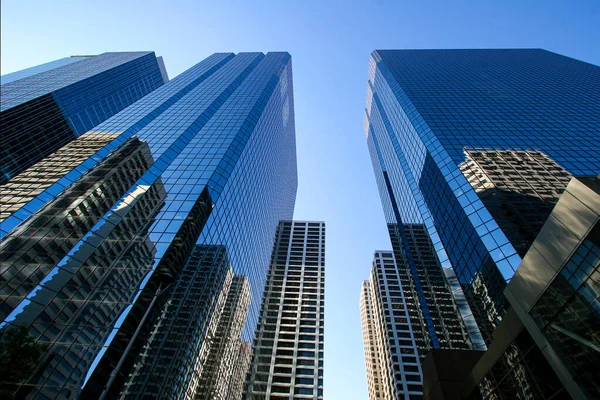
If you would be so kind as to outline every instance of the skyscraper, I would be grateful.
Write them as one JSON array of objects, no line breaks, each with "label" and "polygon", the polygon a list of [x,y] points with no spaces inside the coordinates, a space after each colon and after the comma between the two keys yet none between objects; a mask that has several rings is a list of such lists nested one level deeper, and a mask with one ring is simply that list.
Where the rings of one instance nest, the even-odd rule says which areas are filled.
[{"label": "skyscraper", "polygon": [[[422,362],[431,348],[466,349],[473,348],[458,306],[454,300],[450,285],[439,264],[423,226],[405,224],[402,233],[411,246],[407,249],[401,248],[398,227],[390,229],[394,251],[379,251],[375,253],[370,279],[363,282],[360,300],[364,350],[370,399],[416,399],[422,397]],[[428,307],[423,310],[423,303]],[[423,297],[419,297],[419,290]]]},{"label": "skyscraper", "polygon": [[2,138],[0,142],[0,155],[2,162],[0,169],[0,184],[5,183],[16,175],[59,149],[63,146],[109,118],[168,81],[162,58],[157,58],[153,52],[124,52],[120,53],[105,53],[95,56],[76,56],[58,60],[4,76],[2,80],[0,123],[2,127]]},{"label": "skyscraper", "polygon": [[[367,280],[362,283],[360,299],[360,306],[365,365],[367,379],[368,399],[382,399],[389,398],[392,388],[389,378],[390,374],[388,371],[389,365],[383,361],[387,356],[387,349],[384,348],[383,339],[383,327],[380,326],[381,322],[379,304],[374,297],[374,293],[373,280]],[[383,253],[382,255],[376,254],[375,259],[384,257]]]},{"label": "skyscraper", "polygon": [[[542,351],[533,351],[537,336],[525,329],[516,338],[506,333],[519,331],[505,289],[573,175],[595,176],[600,170],[600,90],[600,68],[543,50],[521,49],[517,50],[389,50],[372,52],[370,61],[365,130],[372,161],[394,249],[403,248],[413,254],[407,227],[422,227],[422,234],[428,237],[451,287],[456,278],[461,290],[452,290],[455,303],[463,303],[456,294],[464,293],[483,339],[492,349],[486,353],[473,373],[487,367],[490,372],[486,379],[469,377],[470,390],[462,393],[467,396],[478,384],[483,398],[509,398],[513,397],[540,398],[563,389]],[[429,325],[438,320],[431,312],[438,298],[429,296],[427,287],[417,284],[415,295],[426,318],[422,321],[411,321],[412,326],[420,324],[430,332]],[[408,256],[412,278],[425,282],[433,269],[420,273],[417,262]],[[477,331],[469,322],[468,313],[461,312],[472,344],[480,342]],[[441,361],[453,352],[436,352],[446,346],[434,343],[431,347]],[[498,341],[495,337],[512,338]]]},{"label": "skyscraper", "polygon": [[[369,399],[402,399],[417,398],[422,395],[422,377],[415,335],[410,321],[410,315],[416,312],[414,300],[404,294],[399,285],[399,269],[396,263],[392,252],[377,251],[374,256],[373,267],[369,281],[364,281],[361,293],[361,304],[365,311],[361,319],[363,334],[368,385],[370,386]],[[368,337],[364,336],[368,331]],[[371,354],[368,358],[369,349]]]},{"label": "skyscraper", "polygon": [[[88,135],[105,132],[116,133],[116,137],[6,218],[0,236],[3,261],[19,258],[22,268],[3,267],[1,273],[0,330],[24,323],[36,340],[49,346],[38,368],[18,389],[28,398],[50,398],[102,396],[116,399],[133,372],[136,361],[145,355],[154,332],[171,317],[179,330],[187,329],[186,341],[197,344],[205,339],[192,316],[181,310],[174,315],[168,306],[180,292],[204,280],[186,273],[186,264],[202,262],[193,258],[200,245],[217,266],[229,266],[229,283],[234,275],[247,277],[250,307],[241,338],[251,342],[258,319],[260,299],[265,283],[273,240],[279,221],[292,216],[297,186],[291,57],[286,53],[214,54],[94,128]],[[36,258],[17,245],[33,236]],[[191,382],[193,374],[172,370],[182,387]],[[34,222],[47,228],[49,235],[37,236]],[[150,378],[164,384],[170,381],[163,372]],[[177,392],[160,388],[163,398],[176,398]],[[176,357],[178,353],[169,349],[161,357]]]},{"label": "skyscraper", "polygon": [[[467,168],[475,164],[482,166],[488,152],[495,151],[507,158],[505,151],[542,151],[534,163],[547,164],[542,158],[547,157],[571,175],[596,175],[600,169],[600,122],[596,116],[600,114],[600,67],[539,49],[493,50],[378,50],[371,54],[365,120],[365,131],[388,224],[423,224],[444,268],[453,268],[468,300],[486,343],[509,305],[502,292],[519,264],[527,242],[532,240],[530,233],[506,230],[509,225],[501,222],[497,212],[472,185]],[[529,195],[530,204],[536,200]]]},{"label": "skyscraper", "polygon": [[325,222],[280,221],[274,245],[268,278],[263,297],[260,319],[257,327],[252,361],[245,398],[254,400],[265,399],[323,399],[324,313],[325,257]]}]

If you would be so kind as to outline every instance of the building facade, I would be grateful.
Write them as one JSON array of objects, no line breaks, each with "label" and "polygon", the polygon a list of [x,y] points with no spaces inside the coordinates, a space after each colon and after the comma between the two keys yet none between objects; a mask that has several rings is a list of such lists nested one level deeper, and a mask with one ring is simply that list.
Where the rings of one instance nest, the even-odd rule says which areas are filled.
[{"label": "building facade", "polygon": [[[509,392],[503,387],[507,382],[515,386],[520,398],[598,398],[600,394],[598,363],[600,316],[598,304],[600,269],[600,176],[593,178],[575,178],[569,183],[504,292],[512,306],[496,330],[494,340],[462,385],[463,396],[473,399],[506,399]],[[510,369],[502,365],[505,358],[512,360]]]},{"label": "building facade", "polygon": [[[451,283],[440,266],[424,226],[404,224],[401,229],[397,226],[389,225],[393,251],[379,251],[375,253],[370,279],[363,282],[360,303],[369,399],[420,399],[423,394],[422,362],[431,349],[474,349],[455,298],[464,298],[460,289],[453,295]],[[476,336],[480,346],[482,342],[480,336]],[[405,241],[408,245],[407,249],[401,244]]]},{"label": "building facade", "polygon": [[120,398],[134,399],[147,397],[193,399],[198,391],[217,330],[226,307],[226,301],[232,286],[234,275],[224,246],[208,246],[196,245],[176,283],[170,301],[165,304],[140,354],[135,362]]},{"label": "building facade", "polygon": [[1,186],[0,199],[0,222],[12,215],[61,178],[66,175],[117,137],[118,134],[95,132],[89,132],[72,141],[22,172],[12,177],[11,180]]},{"label": "building facade", "polygon": [[414,299],[405,296],[400,284],[399,270],[392,252],[377,251],[374,256],[373,266],[370,279],[364,282],[361,294],[361,301],[367,311],[361,321],[364,339],[365,332],[369,332],[369,342],[363,342],[365,356],[369,349],[376,357],[365,358],[367,369],[367,382],[372,381],[373,390],[369,392],[369,399],[416,399],[422,396],[422,375],[417,346],[416,335],[410,322],[410,315],[416,312]]},{"label": "building facade", "polygon": [[458,166],[485,206],[518,253],[522,257],[526,254],[570,180],[572,176],[541,151],[499,150],[466,150],[466,161]]},{"label": "building facade", "polygon": [[235,276],[232,280],[231,286],[226,299],[224,309],[211,344],[211,349],[208,355],[197,394],[195,399],[202,400],[222,399],[227,400],[239,400],[242,396],[243,384],[248,371],[251,357],[251,348],[247,342],[240,338],[246,319],[250,302],[250,292],[247,277],[243,276]]},{"label": "building facade", "polygon": [[[381,320],[376,313],[380,313],[377,300],[374,295],[373,281],[367,280],[362,282],[360,301],[361,323],[362,330],[365,367],[367,378],[368,399],[384,399],[388,398],[391,391],[391,385],[388,380],[389,374],[383,370],[389,365],[384,361],[387,353],[384,349],[383,336],[383,328],[379,325]],[[376,254],[376,259],[380,257]]]},{"label": "building facade", "polygon": [[[389,50],[373,52],[370,60],[365,119],[365,132],[388,224],[424,224],[443,268],[453,268],[486,343],[491,343],[493,331],[509,306],[503,292],[518,266],[535,229],[539,229],[539,223],[529,232],[510,231],[515,221],[501,220],[484,193],[473,185],[471,167],[479,168],[492,165],[488,152],[500,154],[508,174],[513,169],[507,159],[526,155],[501,153],[505,151],[529,151],[530,165],[547,166],[545,157],[556,163],[569,174],[595,176],[600,170],[600,121],[595,116],[600,113],[600,91],[594,90],[600,83],[600,67],[539,49],[483,50]],[[534,204],[539,197],[531,196],[522,203]],[[497,183],[496,194],[502,194],[502,186]],[[522,209],[518,206],[513,208],[514,215]],[[503,192],[511,200],[517,197]],[[537,157],[532,151],[544,153]]]},{"label": "building facade", "polygon": [[153,52],[123,52],[119,53],[105,53],[95,56],[75,56],[48,63],[3,77],[0,99],[0,123],[2,127],[2,137],[0,141],[0,155],[2,162],[0,169],[0,184],[4,184],[18,174],[51,154],[162,85],[168,80],[162,59],[157,58]]},{"label": "building facade", "polygon": [[[152,353],[147,345],[160,332],[160,326],[172,320],[178,335],[188,328],[190,343],[206,342],[196,321],[183,308],[172,314],[181,291],[192,291],[208,277],[191,277],[185,265],[201,262],[193,258],[200,245],[219,267],[228,266],[225,277],[247,276],[250,306],[241,339],[251,342],[258,319],[261,295],[265,284],[274,237],[279,221],[292,217],[297,184],[291,59],[288,53],[225,53],[212,55],[96,127],[87,134],[117,133],[116,137],[4,219],[0,239],[3,261],[21,260],[18,270],[5,263],[1,272],[0,330],[26,324],[37,341],[49,346],[36,371],[20,387],[16,397],[37,398],[96,398],[100,392],[107,398],[125,397],[131,374],[144,370],[137,360]],[[150,375],[166,398],[176,398],[177,392],[164,389],[172,376],[178,377],[180,387],[188,386],[198,374],[174,369]],[[177,365],[177,348],[160,355],[175,358],[175,362],[160,361],[169,366]],[[34,237],[33,251],[20,246]],[[39,236],[34,233],[46,225],[49,235]],[[162,280],[167,275],[175,282],[165,287]],[[223,308],[228,297],[221,295]]]},{"label": "building facade", "polygon": [[125,387],[121,395],[122,399],[165,398],[198,400],[227,399],[238,399],[242,396],[243,382],[247,373],[251,354],[248,342],[241,338],[250,303],[250,289],[247,277],[234,275],[224,246],[208,246],[196,245],[177,282],[170,300],[161,310],[160,315],[134,365]]},{"label": "building facade", "polygon": [[325,262],[325,224],[320,222],[280,221],[273,249],[271,265],[262,301],[261,314],[254,341],[254,351],[246,391],[245,399],[323,399],[324,310]]}]

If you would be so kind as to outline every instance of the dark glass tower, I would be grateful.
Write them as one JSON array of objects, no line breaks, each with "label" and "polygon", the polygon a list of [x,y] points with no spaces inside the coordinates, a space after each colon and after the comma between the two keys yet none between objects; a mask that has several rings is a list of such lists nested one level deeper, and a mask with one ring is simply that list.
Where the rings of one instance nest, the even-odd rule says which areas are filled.
[{"label": "dark glass tower", "polygon": [[[152,358],[153,338],[161,334],[161,325],[170,324],[176,332],[185,332],[185,340],[174,341],[181,346],[196,346],[204,340],[204,327],[175,299],[187,290],[189,296],[197,298],[196,287],[207,281],[221,281],[221,266],[226,274],[247,277],[250,306],[241,339],[251,342],[256,324],[274,237],[279,221],[292,217],[297,184],[291,56],[286,53],[213,54],[211,56],[96,127],[93,132],[109,132],[117,135],[70,171],[22,205],[2,222],[0,247],[3,265],[0,274],[0,330],[26,324],[36,340],[49,346],[37,368],[20,387],[19,397],[36,398],[95,397],[104,392],[109,399],[127,395],[123,385],[144,383],[145,369],[136,363],[145,357]],[[167,348],[160,355],[162,364],[175,367],[150,376],[152,394],[161,391],[160,398],[178,398],[172,378],[177,377],[180,388],[190,384],[195,372],[177,368],[187,348]],[[215,279],[190,273],[189,265],[203,265],[204,261],[214,267]]]},{"label": "dark glass tower", "polygon": [[[240,338],[247,317],[250,300],[250,291],[247,277],[234,275],[226,253],[226,246],[208,246],[196,245],[181,274],[170,301],[164,306],[159,318],[135,363],[121,398],[132,399],[149,397],[158,398],[186,398],[200,400],[218,398],[239,400],[251,353],[247,352],[246,358],[238,359],[240,347],[249,343]],[[160,375],[164,379],[155,379]],[[181,376],[190,376],[186,380]]]},{"label": "dark glass tower", "polygon": [[[373,52],[370,61],[365,130],[388,224],[423,224],[444,268],[453,268],[472,309],[484,339],[489,344],[493,330],[509,305],[502,293],[540,227],[570,175],[596,175],[600,170],[600,67],[539,49],[512,50],[386,50]],[[522,219],[533,223],[520,226],[518,213],[538,209],[541,203],[551,204]],[[480,168],[491,170],[491,191],[481,191],[486,183]],[[521,175],[535,178],[528,189],[518,182],[519,170],[524,170]],[[546,181],[543,175],[557,177],[544,188],[534,183]],[[513,184],[502,183],[500,167]],[[512,215],[502,212],[502,204],[510,204]],[[429,312],[421,305],[425,317]]]},{"label": "dark glass tower", "polygon": [[76,56],[58,60],[4,76],[2,80],[1,92],[0,123],[2,130],[0,145],[0,184],[5,183],[19,173],[56,151],[63,146],[117,113],[160,86],[168,80],[162,58],[157,58],[153,52],[124,52],[120,53],[106,53],[95,56]]}]

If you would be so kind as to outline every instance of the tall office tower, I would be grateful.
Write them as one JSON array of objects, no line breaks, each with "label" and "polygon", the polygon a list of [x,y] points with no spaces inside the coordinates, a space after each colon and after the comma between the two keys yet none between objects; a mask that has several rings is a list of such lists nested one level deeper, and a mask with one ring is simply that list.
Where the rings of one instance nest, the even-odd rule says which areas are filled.
[{"label": "tall office tower", "polygon": [[[153,160],[148,144],[135,138],[129,138],[89,171],[4,237],[0,243],[2,265],[0,316],[3,329],[10,329],[10,325],[25,324],[37,342],[48,344],[47,352],[31,375],[29,383],[14,382],[16,398],[38,398],[41,394],[62,398],[73,391],[74,387],[64,377],[84,377],[94,361],[85,351],[101,350],[111,329],[104,324],[116,320],[122,310],[134,301],[135,291],[130,286],[142,280],[151,271],[157,250],[156,245],[149,236],[149,229],[160,208],[165,205],[166,191],[160,179],[156,181],[134,201],[130,198],[128,204],[122,201],[128,190],[147,171]],[[110,216],[106,224],[102,224],[102,217],[115,203],[122,209]]]},{"label": "tall office tower", "polygon": [[[486,342],[491,343],[493,330],[508,307],[503,291],[520,263],[524,243],[532,239],[525,231],[512,235],[498,219],[498,212],[471,183],[466,170],[470,164],[498,171],[499,166],[492,166],[487,152],[497,151],[501,158],[509,158],[505,151],[541,151],[545,156],[529,154],[534,160],[525,168],[535,170],[534,164],[546,165],[545,155],[573,175],[596,175],[600,170],[600,119],[600,67],[539,49],[483,50],[379,50],[371,54],[365,118],[365,131],[388,224],[423,224],[444,268],[453,267]],[[498,174],[492,178],[499,194],[503,189],[497,180]],[[525,157],[524,153],[515,153],[509,157]],[[513,178],[512,166],[505,170]]]},{"label": "tall office tower", "polygon": [[[373,266],[369,281],[363,282],[363,288],[361,292],[361,303],[365,305],[367,311],[361,321],[364,338],[365,332],[369,332],[369,340],[363,342],[365,350],[365,360],[367,368],[367,380],[374,389],[369,391],[369,399],[402,399],[419,398],[422,394],[422,377],[415,335],[409,322],[411,311],[415,312],[411,299],[405,296],[399,282],[399,270],[392,252],[377,251],[374,256]],[[372,355],[367,357],[367,349],[371,350]]]},{"label": "tall office tower", "polygon": [[255,337],[253,357],[246,392],[246,399],[323,399],[324,292],[325,278],[325,222],[280,221],[273,249],[271,265],[262,301],[261,314]]},{"label": "tall office tower", "polygon": [[109,118],[168,81],[162,59],[158,59],[153,52],[123,52],[119,53],[106,53],[95,56],[77,56],[59,60],[4,76],[2,80],[0,99],[0,124],[2,128],[0,143],[0,184],[4,184],[16,175],[59,149],[63,146]]},{"label": "tall office tower", "polygon": [[[250,293],[250,307],[241,338],[251,343],[258,318],[262,291],[265,285],[274,236],[280,220],[292,218],[297,184],[291,58],[287,53],[214,54],[91,130],[88,135],[110,132],[118,136],[3,220],[0,235],[0,330],[24,324],[37,341],[48,346],[36,368],[25,381],[14,382],[15,396],[30,398],[125,397],[132,377],[144,368],[137,361],[152,356],[152,335],[160,335],[160,326],[173,321],[181,348],[163,348],[161,364],[176,366],[178,355],[196,349],[204,341],[194,314],[172,306],[182,292],[192,293],[206,278],[191,275],[189,264],[204,265],[194,257],[200,246],[217,267],[226,265],[232,268],[228,276],[247,276]],[[178,388],[193,385],[196,375],[185,368],[151,373],[152,391],[160,392],[162,398],[176,398]],[[177,376],[179,386],[171,388],[172,376]]]},{"label": "tall office tower", "polygon": [[[363,338],[368,385],[370,389],[370,399],[414,399],[422,397],[422,376],[421,363],[431,348],[471,349],[472,345],[457,306],[454,301],[449,286],[422,225],[403,225],[404,232],[412,248],[404,249],[398,247],[397,227],[391,227],[394,252],[376,251],[370,280],[363,282],[360,301],[361,307]],[[429,304],[425,315],[423,303]],[[419,298],[418,291],[423,292],[424,298]],[[416,265],[415,271],[411,271],[411,265]],[[407,259],[410,255],[412,263]]]}]

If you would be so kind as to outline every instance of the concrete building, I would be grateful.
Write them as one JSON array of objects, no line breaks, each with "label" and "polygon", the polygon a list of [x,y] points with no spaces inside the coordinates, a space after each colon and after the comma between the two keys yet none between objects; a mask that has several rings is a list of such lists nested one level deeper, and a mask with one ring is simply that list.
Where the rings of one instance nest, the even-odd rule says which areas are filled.
[{"label": "concrete building", "polygon": [[324,310],[325,260],[325,226],[324,222],[282,221],[279,225],[273,250],[272,261],[263,297],[261,313],[254,343],[254,352],[246,392],[246,399],[258,400],[267,399],[323,399]]}]

